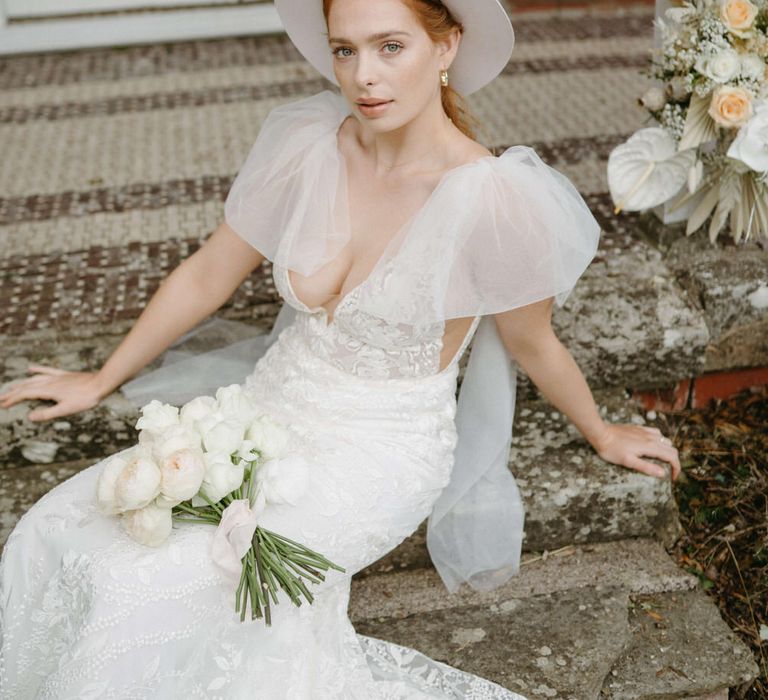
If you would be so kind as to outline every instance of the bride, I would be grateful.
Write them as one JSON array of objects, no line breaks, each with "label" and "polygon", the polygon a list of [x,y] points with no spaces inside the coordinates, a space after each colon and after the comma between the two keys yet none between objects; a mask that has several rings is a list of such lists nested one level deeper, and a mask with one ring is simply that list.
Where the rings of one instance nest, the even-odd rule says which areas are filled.
[{"label": "bride", "polygon": [[[268,501],[258,524],[302,543],[343,567],[312,588],[314,603],[295,606],[285,597],[274,607],[271,627],[259,619],[242,622],[210,553],[213,528],[204,523],[180,523],[160,547],[143,546],[128,536],[117,519],[96,508],[95,485],[110,456],[47,492],[21,519],[6,543],[0,563],[0,698],[207,698],[289,700],[472,698],[524,699],[523,695],[398,645],[356,633],[347,616],[351,576],[395,548],[429,516],[428,548],[448,591],[465,582],[479,591],[496,587],[518,573],[524,512],[508,461],[515,392],[515,360],[606,461],[664,479],[665,470],[642,455],[668,462],[676,479],[680,468],[676,449],[653,427],[605,423],[574,360],[549,325],[554,301],[562,305],[598,248],[599,227],[571,182],[525,146],[512,146],[497,158],[477,142],[460,97],[487,85],[508,62],[515,41],[510,21],[496,0],[276,0],[288,36],[312,65],[338,86],[271,110],[226,199],[224,220],[203,246],[168,276],[120,346],[98,372],[72,372],[40,365],[0,395],[3,408],[31,398],[55,402],[28,414],[31,420],[46,420],[92,408],[222,305],[250,273],[268,258],[283,305],[270,337],[248,340],[249,364],[241,384],[262,412],[288,427],[292,449],[310,463],[307,488],[295,504]],[[142,376],[125,385],[126,394],[182,403],[204,387],[214,392],[225,375],[192,357]],[[467,368],[456,400],[459,359],[474,337]]]}]

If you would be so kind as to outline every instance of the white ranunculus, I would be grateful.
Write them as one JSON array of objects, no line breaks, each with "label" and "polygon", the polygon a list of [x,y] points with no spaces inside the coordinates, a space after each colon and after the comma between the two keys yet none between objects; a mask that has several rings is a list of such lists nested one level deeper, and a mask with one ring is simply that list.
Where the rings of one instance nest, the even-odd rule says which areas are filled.
[{"label": "white ranunculus", "polygon": [[278,423],[265,414],[254,419],[246,431],[245,437],[253,442],[265,461],[284,456],[288,446],[290,437],[288,432]]},{"label": "white ranunculus", "polygon": [[757,54],[744,54],[740,56],[740,75],[759,81],[763,81],[766,71],[766,61]]},{"label": "white ranunculus", "polygon": [[[223,452],[208,452],[203,455],[206,469],[199,491],[215,503],[236,489],[242,484],[244,477],[244,463],[233,464],[229,453]],[[192,500],[192,505],[203,505],[207,502],[199,496]]]},{"label": "white ranunculus", "polygon": [[106,461],[99,475],[96,486],[96,495],[98,506],[102,512],[109,515],[113,515],[121,512],[115,497],[115,490],[117,478],[129,461],[133,450],[129,450],[109,457]]},{"label": "white ranunculus", "polygon": [[159,433],[154,435],[151,445],[151,452],[154,459],[158,464],[167,458],[171,454],[181,449],[202,450],[201,437],[197,432],[187,426],[178,424],[170,427]]},{"label": "white ranunculus", "polygon": [[759,172],[768,171],[768,98],[754,103],[754,112],[752,116],[739,130],[727,152],[727,156],[740,161],[753,170]]},{"label": "white ranunculus", "polygon": [[695,64],[696,70],[718,83],[726,83],[736,77],[739,73],[741,69],[741,62],[739,54],[733,48],[724,49],[712,54],[703,54],[698,57]]},{"label": "white ranunculus", "polygon": [[133,510],[142,508],[152,501],[160,492],[161,471],[147,451],[140,449],[134,452],[118,476],[115,483],[115,500],[118,507],[122,510]]},{"label": "white ranunculus", "polygon": [[179,409],[171,405],[162,403],[156,399],[141,408],[141,415],[135,426],[137,430],[147,430],[152,433],[158,433],[171,426],[179,423]]},{"label": "white ranunculus", "polygon": [[298,500],[307,488],[309,477],[309,466],[305,458],[297,454],[277,459],[271,459],[258,466],[255,476],[256,483],[267,502],[296,505]]},{"label": "white ranunculus", "polygon": [[179,417],[182,424],[192,427],[200,420],[215,411],[217,407],[217,403],[215,398],[211,396],[198,396],[191,400],[181,407]]},{"label": "white ranunculus", "polygon": [[207,418],[199,424],[204,448],[208,452],[214,453],[221,452],[231,454],[235,452],[239,449],[244,437],[244,425],[238,421],[230,418],[226,418],[215,422],[207,423]]},{"label": "white ranunculus", "polygon": [[160,463],[161,481],[160,487],[161,493],[170,499],[186,500],[192,498],[199,490],[206,472],[206,468],[203,458],[203,453],[198,449],[189,449],[183,448],[171,453]]},{"label": "white ranunculus", "polygon": [[165,541],[172,531],[172,511],[167,508],[160,507],[152,503],[142,508],[130,510],[122,515],[122,525],[126,532],[135,540],[142,544],[149,546],[159,546]]},{"label": "white ranunculus", "polygon": [[219,388],[216,393],[216,400],[220,411],[228,418],[236,420],[247,426],[255,417],[259,413],[257,407],[248,393],[244,391],[242,386],[238,384],[233,384],[228,386]]}]

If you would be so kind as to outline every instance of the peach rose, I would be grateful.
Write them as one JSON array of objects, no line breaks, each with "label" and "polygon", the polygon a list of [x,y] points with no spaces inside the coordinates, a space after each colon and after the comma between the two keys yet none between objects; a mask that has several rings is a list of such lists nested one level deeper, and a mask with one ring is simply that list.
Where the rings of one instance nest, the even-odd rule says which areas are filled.
[{"label": "peach rose", "polygon": [[743,88],[722,86],[714,90],[708,112],[712,119],[720,125],[725,127],[734,128],[739,127],[750,119],[753,113],[752,98],[751,94]]},{"label": "peach rose", "polygon": [[739,36],[742,36],[751,28],[758,11],[758,8],[753,3],[748,0],[722,0],[720,3],[720,17],[728,29]]}]

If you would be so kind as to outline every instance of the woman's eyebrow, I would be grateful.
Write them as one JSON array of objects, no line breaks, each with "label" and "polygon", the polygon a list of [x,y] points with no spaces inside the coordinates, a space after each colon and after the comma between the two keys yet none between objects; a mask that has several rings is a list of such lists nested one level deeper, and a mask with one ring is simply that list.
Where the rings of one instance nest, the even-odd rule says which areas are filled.
[{"label": "woman's eyebrow", "polygon": [[[379,40],[390,36],[399,35],[410,36],[409,32],[397,30],[391,30],[377,33],[369,36],[367,39],[369,42]],[[329,43],[355,43],[349,39],[341,37],[329,37]]]}]

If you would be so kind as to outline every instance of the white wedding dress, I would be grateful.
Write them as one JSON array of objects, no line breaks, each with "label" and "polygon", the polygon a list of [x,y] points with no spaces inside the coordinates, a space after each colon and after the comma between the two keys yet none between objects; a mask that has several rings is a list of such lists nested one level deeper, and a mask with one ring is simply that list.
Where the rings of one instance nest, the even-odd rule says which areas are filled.
[{"label": "white wedding dress", "polygon": [[[300,451],[311,465],[308,487],[295,505],[268,502],[259,525],[303,543],[346,569],[329,571],[321,585],[308,584],[315,602],[295,606],[281,589],[270,628],[261,619],[241,621],[234,609],[234,596],[210,558],[213,525],[176,522],[172,533],[159,548],[140,545],[125,533],[116,517],[100,514],[95,501],[96,481],[106,461],[96,463],[51,490],[24,514],[6,542],[0,562],[0,699],[5,700],[130,700],[203,698],[229,700],[410,700],[447,699],[526,700],[523,696],[406,647],[356,633],[347,615],[351,576],[391,551],[425,520],[451,478],[456,440],[458,362],[481,323],[481,313],[463,313],[474,319],[459,349],[443,370],[439,369],[445,324],[430,313],[428,291],[449,280],[454,298],[443,289],[457,317],[474,296],[492,301],[485,311],[496,311],[555,294],[562,300],[594,254],[599,229],[573,187],[522,146],[456,169],[443,178],[424,208],[401,230],[408,259],[384,256],[370,277],[342,297],[330,319],[324,307],[309,308],[297,297],[286,261],[335,252],[308,237],[310,231],[344,231],[326,199],[335,195],[339,162],[335,136],[349,109],[339,96],[328,91],[272,111],[247,164],[230,192],[228,219],[242,236],[250,225],[260,250],[272,261],[275,286],[293,316],[242,382],[260,408],[289,429],[292,451]],[[255,206],[237,208],[238,197],[253,183]],[[290,188],[282,166],[290,160],[301,185]],[[398,303],[393,316],[412,319],[409,323],[388,322],[385,303]],[[453,263],[454,279],[439,270],[452,261],[472,259],[472,268]],[[281,201],[269,208],[283,188],[291,191],[290,207]],[[174,385],[194,384],[194,375],[179,373]],[[502,471],[508,475],[503,444],[498,451]],[[497,203],[488,227],[477,224]],[[433,275],[422,262],[432,261]]]}]

